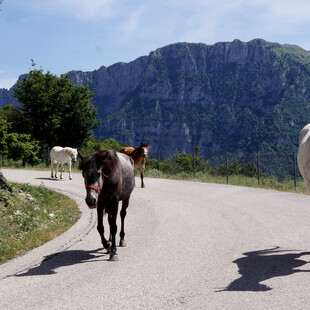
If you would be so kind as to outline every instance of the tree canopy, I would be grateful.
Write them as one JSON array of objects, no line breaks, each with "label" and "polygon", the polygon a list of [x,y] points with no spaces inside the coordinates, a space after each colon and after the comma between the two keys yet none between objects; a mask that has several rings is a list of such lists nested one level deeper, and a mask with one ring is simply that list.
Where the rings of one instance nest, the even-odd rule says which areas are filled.
[{"label": "tree canopy", "polygon": [[[30,134],[24,133],[20,131],[15,132],[12,128],[14,123],[11,115],[19,116],[18,112],[12,106],[8,106],[4,108],[0,108],[0,156],[9,158],[15,160],[22,160],[24,166],[26,162],[27,162],[33,165],[39,162],[38,154],[40,149],[39,142],[33,139]],[[17,124],[19,121],[17,117]]]},{"label": "tree canopy", "polygon": [[40,141],[41,146],[46,145],[51,147],[56,145],[76,147],[80,147],[87,138],[90,137],[92,130],[99,125],[100,121],[96,119],[97,111],[92,102],[94,92],[90,91],[88,87],[79,85],[75,86],[69,79],[69,74],[65,74],[58,77],[50,72],[44,73],[42,69],[39,70],[35,69],[30,71],[26,78],[22,81],[18,81],[17,86],[14,90],[14,95],[18,100],[21,105],[22,111],[25,117],[31,125],[30,133],[36,140]]}]

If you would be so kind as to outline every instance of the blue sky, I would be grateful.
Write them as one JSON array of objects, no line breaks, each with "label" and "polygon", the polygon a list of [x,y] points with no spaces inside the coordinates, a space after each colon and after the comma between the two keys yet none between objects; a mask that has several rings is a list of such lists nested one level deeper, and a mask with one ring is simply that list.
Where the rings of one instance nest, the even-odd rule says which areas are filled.
[{"label": "blue sky", "polygon": [[246,42],[256,38],[261,38],[267,41],[299,45],[306,50],[310,50],[310,0],[140,0],[4,0],[0,6],[0,36],[1,40],[0,59],[0,88],[10,88],[21,74],[29,72],[32,59],[44,72],[49,71],[57,75],[73,70],[91,71],[119,62],[130,62],[141,56],[148,55],[151,51],[172,43],[183,42],[205,43],[209,45],[219,42],[239,39]]}]

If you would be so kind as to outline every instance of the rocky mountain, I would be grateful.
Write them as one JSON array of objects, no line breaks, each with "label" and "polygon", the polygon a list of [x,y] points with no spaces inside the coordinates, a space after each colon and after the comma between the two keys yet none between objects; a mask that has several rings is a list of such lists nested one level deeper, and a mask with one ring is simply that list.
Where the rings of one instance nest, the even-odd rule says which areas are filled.
[{"label": "rocky mountain", "polygon": [[[156,156],[158,149],[164,157],[177,151],[193,152],[196,146],[200,146],[200,152],[208,158],[220,152],[253,152],[259,150],[265,152],[286,152],[296,148],[298,144],[298,135],[301,128],[310,121],[310,53],[296,46],[273,43],[258,39],[248,42],[235,41],[217,43],[213,45],[182,43],[172,44],[156,50],[129,63],[119,63],[90,72],[72,71],[71,76],[72,82],[87,85],[91,82],[90,88],[95,88],[94,102],[103,123],[94,131],[97,138],[114,138],[120,142],[137,146],[142,140],[151,143],[151,155]],[[5,100],[0,89],[0,105]]]}]

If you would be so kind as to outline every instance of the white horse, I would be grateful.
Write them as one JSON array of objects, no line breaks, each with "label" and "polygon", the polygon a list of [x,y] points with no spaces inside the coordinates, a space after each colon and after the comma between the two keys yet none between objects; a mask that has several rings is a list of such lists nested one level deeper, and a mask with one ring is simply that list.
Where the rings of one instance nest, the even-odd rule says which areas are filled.
[{"label": "white horse", "polygon": [[307,124],[301,131],[299,135],[299,139],[298,160],[298,167],[301,174],[304,180],[305,184],[308,194],[310,194],[310,124]]},{"label": "white horse", "polygon": [[69,179],[72,180],[71,173],[71,163],[72,159],[75,163],[77,158],[78,153],[77,149],[66,147],[65,148],[58,146],[54,146],[50,152],[51,168],[51,175],[52,179],[54,177],[53,172],[53,167],[54,163],[56,165],[55,172],[55,178],[57,178],[57,173],[59,165],[61,164],[61,168],[60,179],[62,179],[62,174],[64,170],[64,164],[68,164],[69,170]]}]

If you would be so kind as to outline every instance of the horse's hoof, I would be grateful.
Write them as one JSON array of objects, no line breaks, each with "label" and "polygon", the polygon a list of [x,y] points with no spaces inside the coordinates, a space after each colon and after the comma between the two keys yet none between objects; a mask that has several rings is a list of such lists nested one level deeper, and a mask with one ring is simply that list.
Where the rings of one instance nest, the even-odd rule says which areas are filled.
[{"label": "horse's hoof", "polygon": [[118,261],[119,259],[118,260],[118,255],[115,253],[111,254],[110,255],[109,261]]},{"label": "horse's hoof", "polygon": [[109,244],[103,247],[106,249],[107,253],[109,253],[110,252],[112,247],[112,243],[110,242],[107,243]]},{"label": "horse's hoof", "polygon": [[127,245],[126,241],[124,240],[120,240],[119,246],[122,247],[126,247]]}]

